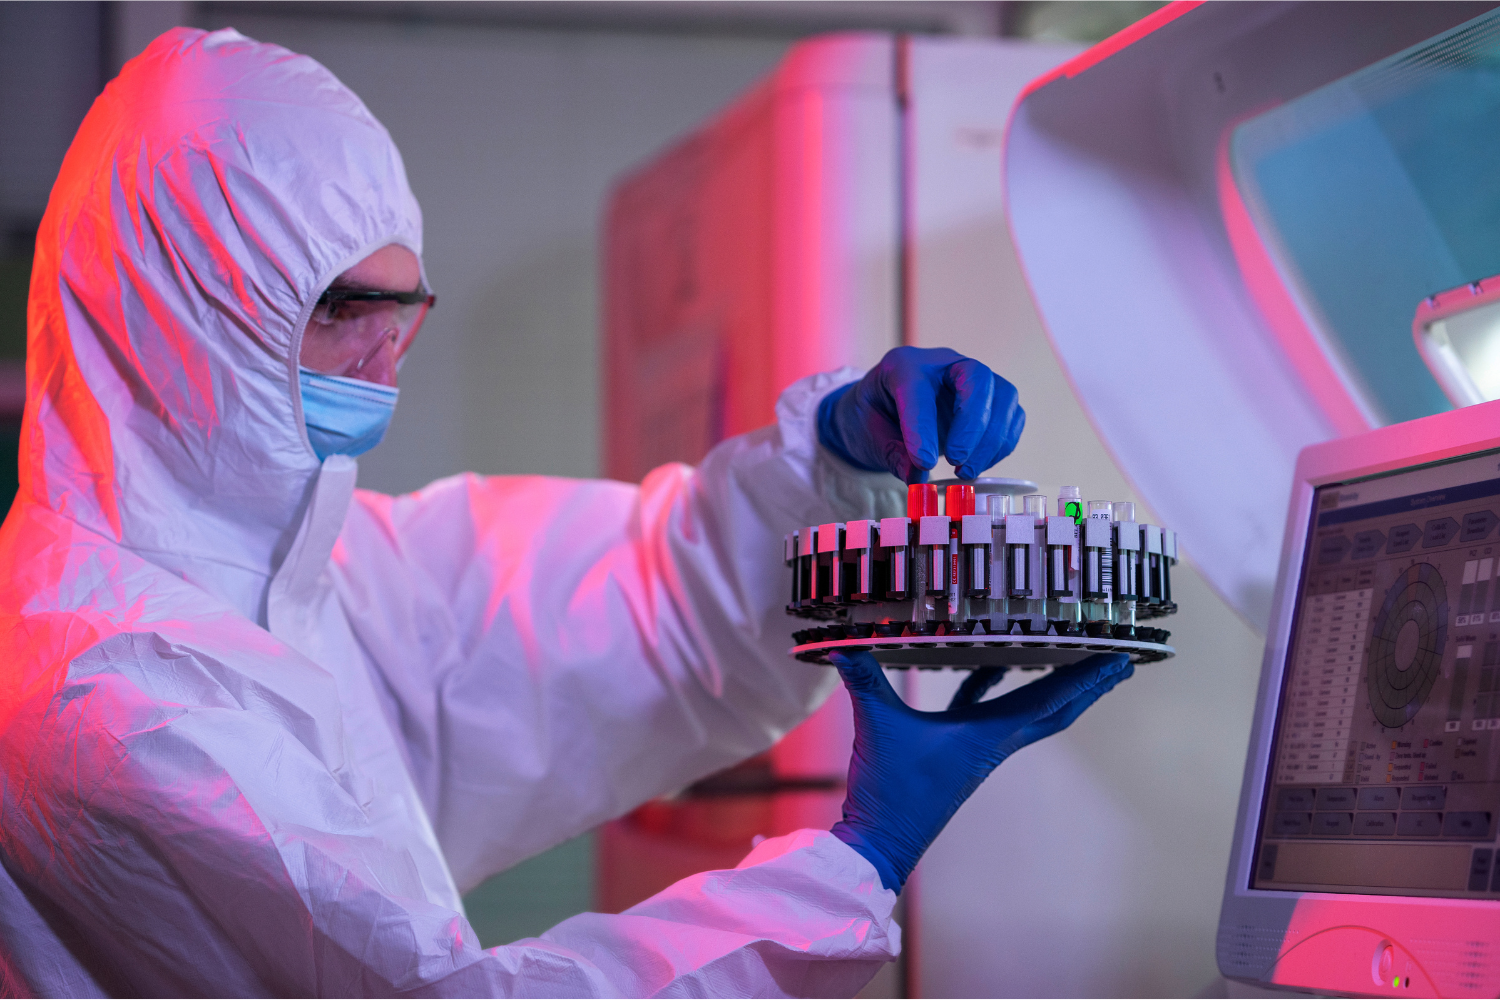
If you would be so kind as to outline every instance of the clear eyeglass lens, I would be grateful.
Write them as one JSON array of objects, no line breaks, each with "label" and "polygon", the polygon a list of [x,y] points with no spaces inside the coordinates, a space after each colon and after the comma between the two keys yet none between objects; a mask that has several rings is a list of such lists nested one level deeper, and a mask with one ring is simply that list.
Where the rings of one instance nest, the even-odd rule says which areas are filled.
[{"label": "clear eyeglass lens", "polygon": [[325,347],[320,353],[334,362],[321,366],[335,374],[355,374],[387,341],[391,341],[398,361],[409,347],[427,309],[426,303],[408,305],[390,301],[364,301],[335,300],[316,306],[310,317],[308,334],[317,338]]}]

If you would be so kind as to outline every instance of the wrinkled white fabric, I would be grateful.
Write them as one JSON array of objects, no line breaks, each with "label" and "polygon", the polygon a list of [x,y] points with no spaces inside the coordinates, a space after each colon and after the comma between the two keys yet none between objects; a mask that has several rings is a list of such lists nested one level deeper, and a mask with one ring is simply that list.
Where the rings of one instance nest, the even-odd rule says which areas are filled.
[{"label": "wrinkled white fabric", "polygon": [[528,856],[767,746],[817,704],[834,677],[788,659],[779,552],[782,531],[851,510],[900,510],[893,479],[854,472],[817,448],[815,403],[850,372],[804,380],[782,396],[776,425],[718,446],[698,469],[664,466],[638,486],[534,477],[457,476],[395,499],[356,489],[352,458],[315,459],[302,426],[296,364],[302,327],[317,296],[335,275],[384,244],[421,250],[421,218],[393,143],[357,98],[312,60],[226,32],[173,30],[131,63],[95,103],[69,152],[39,234],[31,295],[21,492],[0,534],[0,994],[838,995],[853,992],[900,947],[890,894],[864,859],[826,833],[807,831],[763,843],[736,869],[691,877],[621,916],[579,915],[539,938],[483,951],[464,917],[459,892]]}]

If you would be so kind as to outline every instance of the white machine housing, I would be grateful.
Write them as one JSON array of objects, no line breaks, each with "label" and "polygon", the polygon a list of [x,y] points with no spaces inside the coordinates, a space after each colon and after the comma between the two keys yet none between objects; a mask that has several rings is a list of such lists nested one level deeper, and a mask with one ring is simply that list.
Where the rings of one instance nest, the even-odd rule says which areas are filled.
[{"label": "white machine housing", "polygon": [[1462,3],[1178,3],[1159,11],[1031,84],[1012,112],[1005,148],[1005,204],[1019,256],[1048,333],[1095,428],[1142,498],[1189,541],[1190,558],[1220,594],[1258,631],[1266,628],[1279,539],[1280,490],[1301,447],[1385,422],[1324,330],[1316,307],[1276,255],[1275,241],[1240,192],[1227,149],[1238,124],[1474,18],[1491,5]]}]

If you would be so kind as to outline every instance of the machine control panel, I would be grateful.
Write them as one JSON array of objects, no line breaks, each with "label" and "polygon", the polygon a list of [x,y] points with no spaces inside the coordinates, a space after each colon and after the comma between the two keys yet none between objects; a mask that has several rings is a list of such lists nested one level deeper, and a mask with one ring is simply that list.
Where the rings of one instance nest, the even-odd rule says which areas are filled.
[{"label": "machine control panel", "polygon": [[1500,456],[1492,454],[1318,489],[1304,559],[1252,878],[1252,888],[1500,898],[1500,868],[1494,856],[1500,801],[1500,546]]}]

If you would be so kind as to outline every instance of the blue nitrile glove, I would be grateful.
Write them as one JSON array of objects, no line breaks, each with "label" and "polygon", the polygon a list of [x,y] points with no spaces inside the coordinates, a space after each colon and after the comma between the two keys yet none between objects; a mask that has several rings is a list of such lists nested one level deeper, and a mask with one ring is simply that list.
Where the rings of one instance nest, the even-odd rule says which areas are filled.
[{"label": "blue nitrile glove", "polygon": [[961,479],[972,479],[1013,451],[1026,421],[1015,387],[983,364],[947,348],[892,348],[862,380],[836,389],[821,401],[818,412],[818,433],[821,444],[850,464],[868,471],[888,471],[908,484],[923,482],[940,455],[947,457]]},{"label": "blue nitrile glove", "polygon": [[830,657],[850,691],[854,708],[855,738],[842,821],[834,825],[831,832],[871,862],[885,887],[899,892],[915,865],[952,816],[997,765],[1020,748],[1064,729],[1102,695],[1134,672],[1126,654],[1096,654],[988,702],[978,701],[1004,671],[996,667],[977,672],[962,685],[945,712],[921,712],[907,706],[891,687],[875,659],[868,652],[847,656],[834,653]]}]

